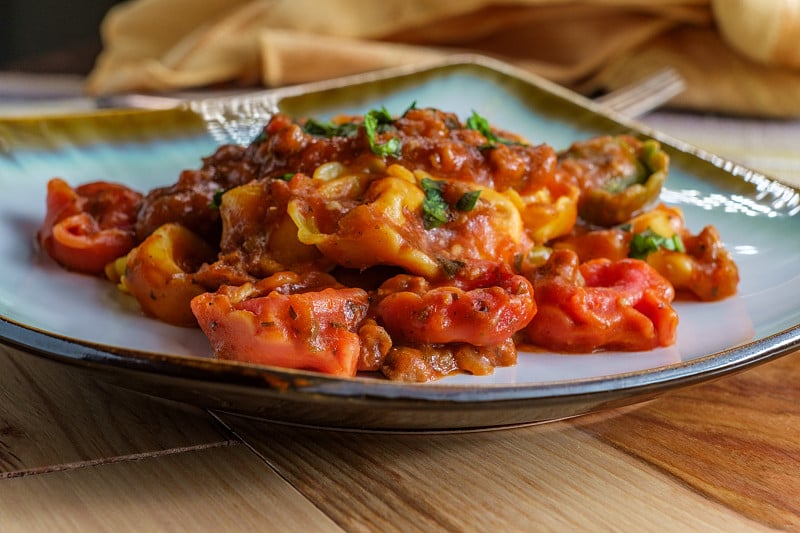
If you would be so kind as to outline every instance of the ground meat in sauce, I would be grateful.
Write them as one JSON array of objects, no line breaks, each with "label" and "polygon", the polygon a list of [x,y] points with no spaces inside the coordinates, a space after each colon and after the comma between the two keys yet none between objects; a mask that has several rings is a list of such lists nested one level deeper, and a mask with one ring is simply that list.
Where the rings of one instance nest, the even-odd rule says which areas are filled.
[{"label": "ground meat in sauce", "polygon": [[[560,154],[547,144],[531,144],[515,134],[460,121],[454,113],[413,107],[397,118],[383,119],[371,134],[364,125],[367,116],[339,117],[321,125],[276,114],[248,146],[224,145],[203,160],[200,169],[182,171],[176,184],[151,190],[142,200],[134,229],[138,243],[167,223],[179,223],[217,250],[216,261],[205,263],[195,272],[182,272],[207,291],[228,290],[234,304],[256,309],[263,304],[232,298],[250,286],[261,286],[283,276],[315,276],[327,271],[323,289],[339,296],[340,311],[325,310],[331,321],[322,325],[333,337],[341,331],[348,343],[331,340],[330,353],[341,359],[344,345],[354,358],[342,366],[406,381],[431,381],[461,370],[479,375],[516,363],[516,341],[529,342],[536,334],[525,335],[524,327],[537,309],[534,301],[516,334],[489,336],[491,321],[502,315],[505,326],[521,318],[505,301],[531,297],[523,288],[543,276],[534,254],[553,238],[567,235],[575,223],[575,214],[557,220],[559,208],[566,213],[579,198],[619,177],[635,176],[643,169],[626,148],[643,146],[631,137],[603,137],[576,144]],[[406,274],[423,275],[408,270],[409,263],[369,262],[372,243],[364,242],[366,260],[354,252],[355,262],[337,261],[321,241],[301,242],[297,235],[305,230],[307,239],[328,237],[313,234],[335,232],[347,215],[368,200],[372,176],[414,183],[416,196],[422,194],[412,172],[423,172],[439,181],[440,201],[448,213],[437,228],[424,226],[417,204],[403,204],[393,220],[379,214],[358,220],[376,225],[362,234],[384,238],[377,229],[390,222],[399,222],[407,240],[432,255],[437,275],[417,278],[435,280],[437,290],[415,290],[393,281]],[[321,193],[312,180],[318,170],[333,161],[354,176],[350,189],[340,194]],[[386,291],[413,311],[414,316],[382,316],[377,308]],[[361,319],[352,321],[350,286],[366,290],[370,308]],[[495,225],[505,201],[521,220],[521,235],[507,240],[515,225]],[[462,197],[477,191],[484,204],[468,207],[469,216],[454,209]],[[532,222],[556,228],[539,241],[524,233]],[[290,332],[298,311],[284,304],[279,324]],[[454,304],[435,320],[424,306],[426,298],[447,309],[448,297]],[[572,314],[555,299],[548,309],[555,318]],[[493,277],[498,265],[505,273],[504,294]],[[326,300],[311,295],[286,301],[322,303]],[[299,285],[281,295],[288,297],[313,290]],[[729,274],[724,296],[734,292],[737,278]],[[278,327],[271,318],[253,326],[258,330]],[[397,142],[397,149],[379,153],[374,148]],[[488,297],[495,298],[497,316],[482,316],[492,310]],[[444,333],[459,330],[463,336],[451,342]],[[583,291],[581,276],[577,276],[572,292]],[[426,337],[428,330],[441,332],[434,342]],[[617,229],[597,235],[603,243]],[[414,329],[397,327],[389,321],[405,322]],[[361,232],[346,235],[357,244]],[[318,328],[312,320],[306,325],[312,333]],[[308,212],[291,213],[290,205]],[[217,328],[204,325],[212,337]],[[470,307],[464,306],[468,297],[476,302]],[[394,189],[395,198],[406,189]],[[428,238],[429,249],[420,246]],[[466,240],[467,233],[478,241]]]}]

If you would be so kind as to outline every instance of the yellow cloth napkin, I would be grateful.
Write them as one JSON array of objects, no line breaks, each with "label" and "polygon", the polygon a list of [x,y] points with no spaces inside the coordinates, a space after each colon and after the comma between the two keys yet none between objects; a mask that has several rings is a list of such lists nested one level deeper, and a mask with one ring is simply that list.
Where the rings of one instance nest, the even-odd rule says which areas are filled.
[{"label": "yellow cloth napkin", "polygon": [[800,116],[800,0],[380,0],[131,0],[111,10],[102,24],[104,48],[87,83],[87,92],[98,95],[135,91],[171,91],[213,86],[279,86],[334,77],[441,57],[456,52],[478,52],[503,59],[586,94],[614,89],[668,65],[675,68],[687,79],[687,90],[673,101],[674,106],[728,113],[769,116]]}]

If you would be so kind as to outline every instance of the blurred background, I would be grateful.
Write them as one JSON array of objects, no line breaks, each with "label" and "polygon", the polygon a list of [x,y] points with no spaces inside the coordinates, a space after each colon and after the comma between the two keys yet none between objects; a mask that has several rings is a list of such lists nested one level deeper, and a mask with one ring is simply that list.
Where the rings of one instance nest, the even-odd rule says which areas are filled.
[{"label": "blurred background", "polygon": [[73,0],[66,2],[59,0],[3,0],[0,4],[0,70],[17,70],[33,72],[88,74],[101,47],[99,28],[101,21],[109,9],[121,0]]},{"label": "blurred background", "polygon": [[52,112],[81,111],[131,103],[124,96],[177,96],[281,86],[441,58],[453,52],[474,51],[496,57],[592,97],[630,87],[665,67],[675,70],[683,81],[683,90],[656,110],[637,118],[676,137],[795,184],[800,184],[800,162],[796,148],[800,134],[800,21],[800,0],[731,1],[727,0],[496,0],[380,0],[340,0],[328,2],[303,0],[0,0],[0,117]]}]

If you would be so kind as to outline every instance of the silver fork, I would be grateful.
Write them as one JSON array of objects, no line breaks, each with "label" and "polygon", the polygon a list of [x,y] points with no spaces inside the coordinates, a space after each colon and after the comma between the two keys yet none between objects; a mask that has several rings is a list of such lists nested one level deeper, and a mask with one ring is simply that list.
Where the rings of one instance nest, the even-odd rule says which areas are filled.
[{"label": "silver fork", "polygon": [[[686,85],[684,80],[674,68],[667,67],[628,85],[599,97],[594,100],[602,104],[605,108],[631,118],[637,117],[662,106],[685,89]],[[144,94],[126,94],[101,98],[97,100],[98,107],[121,107],[151,109],[161,109],[174,107],[188,99],[184,97],[148,95]]]},{"label": "silver fork", "polygon": [[663,105],[685,90],[686,83],[682,76],[673,68],[666,67],[640,80],[595,99],[596,102],[600,103],[606,108],[631,118],[638,117]]}]

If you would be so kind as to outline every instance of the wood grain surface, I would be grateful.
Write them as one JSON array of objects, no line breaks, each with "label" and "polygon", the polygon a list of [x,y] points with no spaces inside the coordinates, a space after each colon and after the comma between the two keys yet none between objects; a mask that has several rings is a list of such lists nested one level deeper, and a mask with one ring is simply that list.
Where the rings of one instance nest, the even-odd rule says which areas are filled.
[{"label": "wood grain surface", "polygon": [[181,404],[155,401],[144,396],[105,386],[70,368],[0,345],[0,479],[62,468],[134,458],[140,455],[201,446],[224,446],[232,441],[203,410]]},{"label": "wood grain surface", "polygon": [[5,532],[58,531],[138,531],[300,531],[333,532],[342,530],[332,521],[242,445],[191,451],[99,466],[4,480],[0,485],[0,529]]},{"label": "wood grain surface", "polygon": [[2,347],[0,359],[0,530],[5,531],[274,531],[535,531],[594,530],[617,531],[717,531],[800,530],[800,475],[799,352],[734,376],[670,393],[647,403],[549,424],[481,433],[431,434],[396,434],[331,431],[276,424],[239,416],[215,413],[106,386],[61,365]]},{"label": "wood grain surface", "polygon": [[575,420],[574,425],[683,481],[705,495],[753,519],[774,527],[800,530],[800,400],[800,351],[786,357],[725,379],[673,392],[622,417],[603,417],[591,416]]},{"label": "wood grain surface", "polygon": [[[349,531],[509,531],[626,530],[667,526],[672,530],[723,530],[731,527],[754,528],[756,524],[696,492],[679,480],[596,439],[566,422],[494,432],[439,435],[393,435],[346,433],[271,426],[244,420],[231,421],[235,427],[283,476]],[[330,497],[346,493],[348,498]]]}]

